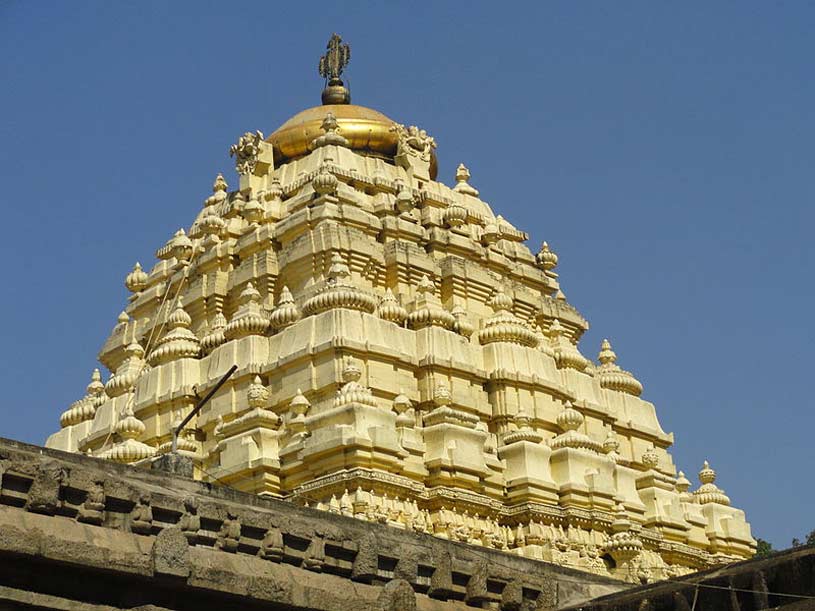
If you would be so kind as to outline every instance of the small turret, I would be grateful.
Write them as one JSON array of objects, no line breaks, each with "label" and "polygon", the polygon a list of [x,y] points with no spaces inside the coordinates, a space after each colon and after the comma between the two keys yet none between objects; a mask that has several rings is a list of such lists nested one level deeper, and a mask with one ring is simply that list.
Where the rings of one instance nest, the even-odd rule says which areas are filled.
[{"label": "small turret", "polygon": [[563,432],[550,441],[550,445],[553,449],[568,448],[587,450],[598,453],[602,450],[601,444],[578,430],[582,425],[584,421],[583,415],[575,409],[570,401],[566,401],[564,408],[557,417],[557,423]]},{"label": "small turret", "polygon": [[377,298],[354,285],[351,281],[351,274],[350,269],[343,258],[338,252],[333,252],[331,262],[326,278],[325,285],[314,295],[305,302],[303,310],[306,315],[311,315],[338,308],[362,311],[368,313],[373,313],[377,305]]},{"label": "small turret", "polygon": [[116,462],[127,464],[146,459],[155,454],[155,449],[139,441],[138,438],[145,433],[145,425],[134,414],[131,402],[128,400],[114,429],[115,433],[120,437],[121,441],[116,444],[106,453],[106,457]]},{"label": "small turret", "polygon": [[434,326],[451,329],[455,322],[454,316],[443,307],[440,301],[435,295],[435,285],[425,273],[416,286],[416,295],[412,306],[412,310],[408,316],[407,320],[409,328],[418,329]]},{"label": "small turret", "polygon": [[199,339],[190,329],[192,319],[183,307],[183,300],[179,297],[176,307],[167,320],[169,331],[157,342],[155,347],[148,356],[148,363],[153,366],[182,358],[195,358],[199,355],[201,348]]},{"label": "small turret", "polygon": [[613,350],[608,339],[604,339],[602,343],[598,358],[601,364],[596,371],[596,376],[599,381],[601,387],[629,394],[635,396],[640,396],[643,389],[642,384],[629,372],[622,369],[616,364],[617,356]]},{"label": "small turret", "polygon": [[136,262],[131,272],[125,277],[125,285],[127,289],[133,293],[141,292],[146,287],[148,280],[148,275],[143,271],[139,262]]},{"label": "small turret", "polygon": [[524,322],[512,313],[513,300],[504,291],[502,287],[498,287],[488,303],[494,314],[484,322],[484,326],[477,334],[479,342],[484,345],[497,342],[511,343],[529,347],[537,347],[538,337]]},{"label": "small turret", "polygon": [[475,197],[478,197],[479,191],[471,186],[468,181],[469,181],[471,175],[469,169],[462,163],[458,166],[455,177],[456,183],[454,187],[454,191]]},{"label": "small turret", "polygon": [[228,186],[222,174],[220,172],[216,177],[212,187],[213,194],[206,198],[204,205],[207,207],[219,204],[228,198],[226,193]]},{"label": "small turret", "polygon": [[346,147],[349,145],[348,140],[339,133],[339,124],[335,116],[332,112],[328,112],[322,122],[321,127],[324,132],[324,134],[314,139],[311,143],[310,147],[312,150],[321,147],[331,145]]},{"label": "small turret", "polygon": [[387,288],[383,297],[380,301],[376,311],[377,315],[381,318],[397,324],[401,326],[407,318],[407,311],[397,300],[390,288]]},{"label": "small turret", "polygon": [[208,354],[226,341],[224,332],[227,325],[227,321],[221,310],[218,309],[209,327],[207,333],[202,337],[201,344],[204,354]]},{"label": "small turret", "polygon": [[337,391],[337,395],[334,402],[334,407],[342,407],[354,404],[365,405],[375,407],[378,405],[369,388],[359,384],[362,372],[358,365],[353,360],[349,359],[345,363],[341,375],[343,386]]},{"label": "small turret", "polygon": [[546,271],[552,271],[558,265],[558,258],[557,254],[550,250],[548,243],[545,240],[542,244],[540,249],[536,256],[536,264],[542,269]]},{"label": "small turret", "polygon": [[730,499],[723,491],[715,485],[716,477],[716,473],[710,466],[707,460],[705,460],[702,468],[699,473],[699,479],[702,485],[693,493],[697,500],[700,504],[715,503],[727,506],[730,506]]},{"label": "small turret", "polygon": [[564,328],[558,319],[554,319],[550,325],[549,332],[550,344],[553,351],[555,360],[559,368],[569,368],[582,371],[587,367],[588,361],[579,351],[569,338]]},{"label": "small turret", "polygon": [[270,316],[270,325],[272,329],[279,331],[293,324],[300,319],[301,314],[288,287],[284,285],[281,291],[280,298],[277,305]]},{"label": "small turret", "polygon": [[239,308],[227,325],[224,331],[225,338],[229,340],[253,335],[264,335],[269,325],[269,320],[261,310],[260,301],[260,294],[249,281],[239,296]]}]

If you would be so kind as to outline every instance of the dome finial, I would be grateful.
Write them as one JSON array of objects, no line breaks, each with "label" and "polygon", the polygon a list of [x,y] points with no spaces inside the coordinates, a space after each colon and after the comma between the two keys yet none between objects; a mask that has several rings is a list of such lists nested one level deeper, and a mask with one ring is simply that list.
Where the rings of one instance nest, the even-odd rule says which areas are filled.
[{"label": "dome finial", "polygon": [[350,92],[344,85],[340,77],[344,69],[350,61],[350,46],[346,43],[342,43],[342,38],[334,32],[328,42],[326,53],[320,58],[319,67],[319,74],[328,81],[322,93],[322,103],[325,105],[350,103]]}]

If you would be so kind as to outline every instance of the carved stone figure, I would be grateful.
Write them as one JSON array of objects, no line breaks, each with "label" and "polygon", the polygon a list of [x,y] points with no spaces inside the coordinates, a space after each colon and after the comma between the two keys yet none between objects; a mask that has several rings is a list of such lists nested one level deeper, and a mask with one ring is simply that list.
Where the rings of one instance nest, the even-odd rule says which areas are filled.
[{"label": "carved stone figure", "polygon": [[250,174],[254,172],[257,162],[261,144],[264,138],[263,133],[258,130],[253,133],[249,132],[244,133],[229,149],[230,156],[235,157],[236,162],[235,169],[238,174]]},{"label": "carved stone figure", "polygon": [[77,517],[77,521],[99,525],[104,521],[105,503],[105,499],[104,484],[100,480],[92,483],[85,500],[78,510]]}]

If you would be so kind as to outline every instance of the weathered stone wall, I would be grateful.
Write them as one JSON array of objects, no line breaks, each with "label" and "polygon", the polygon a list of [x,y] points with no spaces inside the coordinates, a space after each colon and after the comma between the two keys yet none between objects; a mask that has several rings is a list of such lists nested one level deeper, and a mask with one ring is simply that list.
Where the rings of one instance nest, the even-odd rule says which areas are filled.
[{"label": "weathered stone wall", "polygon": [[620,590],[626,586],[614,580],[508,554],[301,507],[161,473],[144,471],[104,461],[0,439],[0,608],[90,609],[293,609],[375,611],[443,610],[470,607],[507,610],[552,609]]}]

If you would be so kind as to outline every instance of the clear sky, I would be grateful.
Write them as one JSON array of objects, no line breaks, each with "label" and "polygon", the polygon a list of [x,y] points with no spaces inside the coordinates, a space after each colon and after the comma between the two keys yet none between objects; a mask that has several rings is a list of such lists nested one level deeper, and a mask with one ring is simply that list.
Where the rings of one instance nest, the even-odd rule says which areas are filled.
[{"label": "clear sky", "polygon": [[142,2],[1,2],[0,14],[0,176],[2,180],[2,298],[0,302],[0,435],[40,444],[58,425],[59,414],[83,393],[98,350],[127,301],[123,278],[136,260],[152,266],[154,253],[180,226],[189,227],[218,170],[236,184],[228,147],[246,129],[269,133],[295,112],[319,103],[318,59],[333,30],[353,45],[348,75],[354,102],[378,109],[401,122],[421,125],[437,139],[441,179],[451,185],[456,164],[465,162],[482,197],[516,226],[530,233],[533,251],[546,238],[559,255],[562,289],[593,325],[580,345],[585,355],[595,357],[602,337],[611,338],[622,366],[637,373],[665,428],[676,434],[675,460],[693,482],[704,458],[718,471],[720,484],[753,524],[754,533],[783,548],[815,527],[813,364],[813,202],[815,6],[804,2],[584,2],[485,3]]}]

